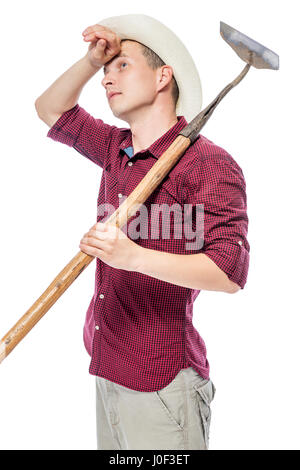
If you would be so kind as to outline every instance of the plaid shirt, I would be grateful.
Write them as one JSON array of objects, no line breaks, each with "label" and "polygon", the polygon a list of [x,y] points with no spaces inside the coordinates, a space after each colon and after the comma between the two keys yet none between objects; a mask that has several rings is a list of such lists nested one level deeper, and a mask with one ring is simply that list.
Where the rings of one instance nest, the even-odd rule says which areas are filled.
[{"label": "plaid shirt", "polygon": [[[182,368],[192,367],[204,378],[209,379],[209,366],[205,344],[192,322],[194,302],[200,291],[172,284],[141,273],[113,268],[96,257],[96,269],[94,293],[87,311],[84,329],[84,344],[91,357],[89,372],[134,390],[150,392],[159,390],[169,384]],[[248,229],[246,186],[242,170],[231,156],[223,149],[200,134],[195,141],[145,202],[151,223],[151,205],[155,204],[182,207],[186,204],[202,204],[204,209],[204,241],[197,251],[185,248],[190,239],[174,237],[174,227],[170,227],[170,238],[143,236],[133,241],[144,247],[176,254],[187,254],[204,253],[237,284],[243,289],[247,278],[250,248],[246,238]],[[47,136],[71,147],[103,169],[97,205],[108,203],[118,208],[124,196],[128,196],[187,124],[184,116],[178,116],[178,122],[147,149],[133,154],[132,134],[130,128],[119,128],[95,118],[77,104],[73,108],[64,113],[48,132]],[[130,237],[129,225],[135,216],[129,219],[122,229]],[[97,212],[97,222],[105,219]],[[196,215],[192,213],[192,220],[194,228]]]}]

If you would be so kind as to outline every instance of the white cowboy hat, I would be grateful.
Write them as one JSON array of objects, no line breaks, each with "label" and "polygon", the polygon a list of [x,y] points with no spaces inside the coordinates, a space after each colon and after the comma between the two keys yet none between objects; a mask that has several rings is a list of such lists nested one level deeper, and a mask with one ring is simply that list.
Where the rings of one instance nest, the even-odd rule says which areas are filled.
[{"label": "white cowboy hat", "polygon": [[200,78],[195,64],[190,54],[185,46],[179,38],[165,25],[154,18],[143,14],[126,14],[128,15],[116,16],[107,18],[100,20],[97,24],[107,27],[113,31],[122,39],[129,39],[140,42],[154,51],[166,64],[171,66],[179,89],[179,97],[177,102],[176,111],[177,116],[183,115],[189,123],[201,110],[202,102],[202,90]]}]

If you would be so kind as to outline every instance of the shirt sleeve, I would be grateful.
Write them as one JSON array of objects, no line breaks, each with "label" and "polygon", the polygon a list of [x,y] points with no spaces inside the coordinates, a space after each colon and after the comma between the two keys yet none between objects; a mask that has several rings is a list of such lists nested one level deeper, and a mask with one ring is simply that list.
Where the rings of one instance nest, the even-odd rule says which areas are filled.
[{"label": "shirt sleeve", "polygon": [[230,280],[236,283],[243,289],[246,283],[248,273],[250,245],[247,240],[248,225],[247,206],[246,185],[243,173],[239,166],[232,160],[221,157],[214,156],[204,159],[199,167],[188,173],[185,182],[185,198],[187,203],[194,205],[202,204],[204,227],[202,234],[202,247],[200,252],[206,254],[219,268],[225,272]]},{"label": "shirt sleeve", "polygon": [[60,117],[47,133],[47,137],[72,147],[81,154],[96,164],[103,168],[113,134],[113,131],[118,127],[104,123],[103,120],[95,118],[77,104],[75,106],[61,115]]}]

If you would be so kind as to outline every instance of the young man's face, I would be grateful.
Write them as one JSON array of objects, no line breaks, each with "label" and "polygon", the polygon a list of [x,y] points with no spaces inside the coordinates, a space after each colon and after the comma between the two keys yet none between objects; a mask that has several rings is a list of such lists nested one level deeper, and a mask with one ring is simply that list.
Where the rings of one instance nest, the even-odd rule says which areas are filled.
[{"label": "young man's face", "polygon": [[130,122],[135,119],[154,101],[157,82],[157,71],[151,69],[148,64],[140,46],[138,42],[126,40],[121,42],[121,52],[103,67],[104,77],[101,83],[105,87],[107,96],[110,92],[120,92],[108,100],[109,104],[112,111],[115,116],[127,122]]}]

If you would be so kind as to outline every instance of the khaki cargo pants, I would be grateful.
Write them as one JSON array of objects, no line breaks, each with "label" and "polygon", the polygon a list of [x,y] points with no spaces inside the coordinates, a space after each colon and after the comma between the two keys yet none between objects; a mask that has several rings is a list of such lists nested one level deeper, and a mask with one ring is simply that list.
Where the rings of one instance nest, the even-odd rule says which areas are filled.
[{"label": "khaki cargo pants", "polygon": [[209,445],[209,432],[211,417],[211,411],[210,404],[214,397],[216,389],[212,381],[202,378],[193,368],[189,367],[181,370],[167,386],[158,391],[152,392],[135,391],[100,377],[96,377],[96,408],[97,430],[97,444],[98,450],[136,450],[140,449],[165,450],[207,450]]}]

